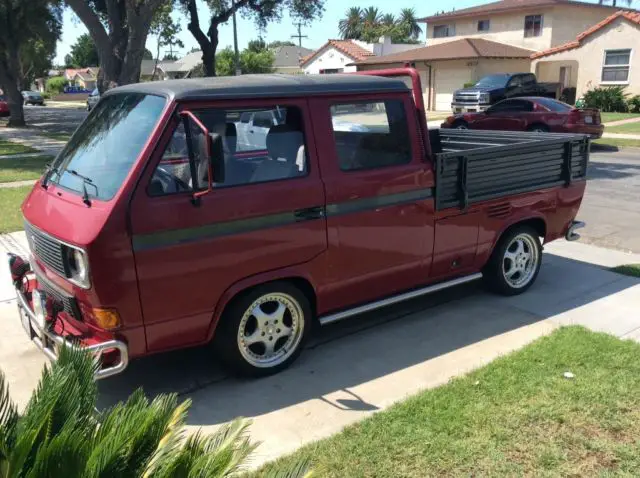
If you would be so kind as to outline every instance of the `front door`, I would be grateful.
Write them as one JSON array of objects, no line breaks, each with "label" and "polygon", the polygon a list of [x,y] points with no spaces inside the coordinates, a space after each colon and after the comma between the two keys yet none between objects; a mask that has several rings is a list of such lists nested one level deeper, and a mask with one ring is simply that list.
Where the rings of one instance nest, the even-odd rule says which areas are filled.
[{"label": "front door", "polygon": [[[192,203],[193,188],[204,188],[207,184],[197,171],[195,181],[191,170],[200,171],[207,168],[190,168],[185,146],[184,130],[176,121],[166,133],[142,178],[132,200],[130,218],[139,287],[149,350],[159,350],[203,342],[209,329],[214,309],[223,292],[239,281],[260,273],[307,262],[322,255],[326,248],[326,223],[322,215],[304,214],[321,209],[325,203],[324,189],[319,174],[306,101],[283,99],[186,105],[212,132],[224,135],[226,175],[224,182],[216,183],[210,193],[203,196],[199,206]],[[237,137],[233,134],[244,113],[271,111],[277,107],[287,111],[287,124],[273,127],[263,139],[270,147],[266,154],[263,147],[252,157],[250,151],[237,152]],[[204,159],[196,147],[196,161]]]},{"label": "front door", "polygon": [[343,101],[311,99],[316,137],[327,138],[319,145],[319,160],[327,198],[328,251],[329,275],[323,295],[325,309],[334,310],[369,301],[427,282],[433,249],[434,220],[433,175],[423,156],[414,113],[415,108],[409,95],[363,95]]}]

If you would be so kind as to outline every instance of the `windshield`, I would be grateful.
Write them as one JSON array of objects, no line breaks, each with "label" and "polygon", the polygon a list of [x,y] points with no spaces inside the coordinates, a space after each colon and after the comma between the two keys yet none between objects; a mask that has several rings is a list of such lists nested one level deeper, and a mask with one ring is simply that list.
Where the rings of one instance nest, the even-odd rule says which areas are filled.
[{"label": "windshield", "polygon": [[89,196],[102,200],[109,200],[116,194],[134,162],[138,157],[160,117],[166,101],[163,97],[134,93],[120,93],[104,97],[81,125],[54,163],[49,181],[70,190],[82,193],[85,187]]},{"label": "windshield", "polygon": [[475,86],[480,87],[505,87],[509,78],[509,75],[501,74],[494,75],[490,75],[483,78],[477,82]]}]

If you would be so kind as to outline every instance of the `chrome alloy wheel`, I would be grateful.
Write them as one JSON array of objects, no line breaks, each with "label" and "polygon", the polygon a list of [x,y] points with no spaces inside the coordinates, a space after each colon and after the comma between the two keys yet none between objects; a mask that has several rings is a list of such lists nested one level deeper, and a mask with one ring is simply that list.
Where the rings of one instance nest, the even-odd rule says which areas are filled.
[{"label": "chrome alloy wheel", "polygon": [[502,269],[503,275],[507,283],[513,288],[517,289],[527,286],[535,276],[540,256],[534,238],[528,234],[523,233],[514,237],[506,249],[503,258]]},{"label": "chrome alloy wheel", "polygon": [[297,349],[303,336],[304,328],[304,315],[302,307],[294,298],[287,294],[273,292],[261,296],[250,305],[243,315],[238,328],[237,338],[238,348],[242,356],[250,365],[260,368],[268,368],[277,366],[287,360]]}]

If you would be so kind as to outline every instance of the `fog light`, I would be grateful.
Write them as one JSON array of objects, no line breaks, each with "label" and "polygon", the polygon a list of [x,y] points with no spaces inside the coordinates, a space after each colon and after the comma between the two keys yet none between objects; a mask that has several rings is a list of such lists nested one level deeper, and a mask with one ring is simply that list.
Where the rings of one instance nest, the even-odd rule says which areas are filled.
[{"label": "fog light", "polygon": [[102,328],[106,330],[111,330],[120,327],[121,323],[120,317],[116,309],[93,309],[93,313],[96,324]]}]

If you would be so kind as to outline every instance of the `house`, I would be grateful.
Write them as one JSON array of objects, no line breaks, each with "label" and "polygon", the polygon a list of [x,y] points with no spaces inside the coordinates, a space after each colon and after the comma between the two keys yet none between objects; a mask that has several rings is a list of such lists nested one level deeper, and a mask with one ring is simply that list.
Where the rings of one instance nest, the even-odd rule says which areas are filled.
[{"label": "house", "polygon": [[632,95],[640,95],[640,12],[619,11],[576,36],[574,40],[537,53],[532,55],[531,71],[535,72],[540,81],[562,81],[565,86],[576,88],[576,96],[579,97],[589,90],[598,86],[616,85],[625,86],[628,93]]},{"label": "house", "polygon": [[424,89],[423,93],[425,105],[428,110],[450,111],[453,91],[486,75],[506,71],[529,71],[531,50],[479,38],[467,38],[380,57],[371,57],[357,62],[358,70],[403,67],[409,64],[419,71]]},{"label": "house", "polygon": [[[420,19],[427,27],[427,46],[401,55],[387,55],[376,58],[377,62],[370,58],[356,61],[359,69],[370,69],[380,65],[387,65],[413,63],[423,76],[425,102],[430,109],[449,111],[453,92],[489,73],[506,72],[532,71],[532,55],[575,41],[576,36],[609,17],[621,9],[610,6],[571,0],[501,0],[483,5],[434,15]],[[541,66],[544,76],[541,81],[563,82],[567,88],[575,87],[578,71]]]},{"label": "house", "polygon": [[296,74],[300,74],[304,72],[300,65],[302,59],[313,53],[313,50],[299,46],[287,45],[283,45],[272,50],[274,54],[274,63],[273,65],[275,73]]},{"label": "house", "polygon": [[422,46],[421,44],[392,44],[390,37],[381,37],[378,43],[368,43],[356,40],[330,40],[317,50],[301,60],[300,67],[304,70],[305,74],[334,73],[357,71],[356,67],[352,63],[362,61],[373,56],[378,56],[397,53],[418,48]]},{"label": "house", "polygon": [[88,91],[93,91],[96,87],[97,77],[99,69],[96,67],[87,67],[89,68],[75,69],[69,69],[65,70],[64,77],[67,79],[69,86]]}]

